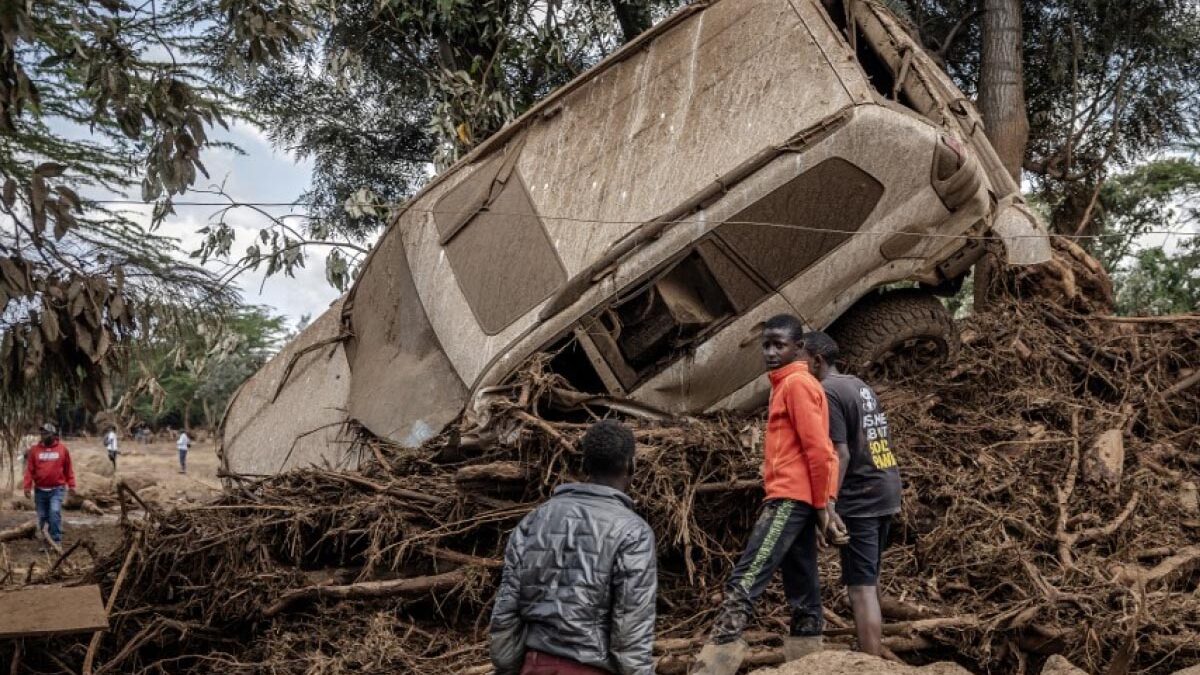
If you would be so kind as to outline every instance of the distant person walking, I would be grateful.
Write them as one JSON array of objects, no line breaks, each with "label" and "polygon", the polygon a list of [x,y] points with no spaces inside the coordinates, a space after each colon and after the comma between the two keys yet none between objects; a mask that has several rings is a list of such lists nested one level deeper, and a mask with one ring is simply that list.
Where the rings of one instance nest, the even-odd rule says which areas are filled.
[{"label": "distant person walking", "polygon": [[23,488],[26,498],[33,497],[38,519],[38,530],[44,540],[57,550],[61,550],[62,533],[61,516],[62,503],[67,492],[74,493],[76,486],[75,477],[68,448],[61,442],[56,427],[48,422],[40,428],[41,440],[30,448],[27,454],[23,482]]},{"label": "distant person walking", "polygon": [[118,438],[115,428],[110,425],[103,438],[103,442],[109,459],[113,466],[114,472],[117,467],[117,457],[119,453]]},{"label": "distant person walking", "polygon": [[177,448],[179,456],[180,469],[178,473],[186,474],[187,470],[187,454],[191,444],[191,440],[185,430],[182,430],[177,441]]},{"label": "distant person walking", "polygon": [[490,653],[497,675],[606,675],[654,675],[654,661],[652,657],[656,612],[657,573],[654,535],[647,523],[633,511],[633,502],[626,493],[633,478],[635,441],[631,431],[617,422],[605,419],[589,428],[581,442],[586,482],[559,485],[551,498],[522,519],[511,534],[505,552],[503,574],[494,605],[490,629]]}]

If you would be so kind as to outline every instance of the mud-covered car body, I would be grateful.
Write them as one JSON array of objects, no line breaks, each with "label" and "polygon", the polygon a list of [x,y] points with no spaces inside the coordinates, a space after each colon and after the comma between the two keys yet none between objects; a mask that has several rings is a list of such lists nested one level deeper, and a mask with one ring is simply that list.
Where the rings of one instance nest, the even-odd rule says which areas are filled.
[{"label": "mud-covered car body", "polygon": [[[781,312],[796,313],[812,328],[826,327],[874,288],[905,281],[935,286],[959,280],[983,251],[982,235],[1001,237],[1011,264],[1037,263],[1050,256],[1044,228],[1021,202],[1019,191],[988,142],[974,107],[883,6],[859,0],[827,9],[819,0],[719,0],[691,6],[656,26],[507,126],[422,190],[382,237],[338,311],[342,341],[307,331],[270,366],[246,384],[231,405],[223,434],[227,468],[283,469],[305,444],[327,443],[311,426],[349,418],[379,436],[411,446],[426,440],[539,352],[553,352],[552,368],[581,390],[624,397],[666,413],[691,413],[758,405],[766,392],[755,335],[763,319]],[[264,416],[296,421],[278,433],[292,453],[284,462],[237,459],[264,450]],[[345,389],[313,398],[303,388],[320,386],[323,372]],[[306,400],[342,398],[324,401],[325,416],[306,411]]]}]

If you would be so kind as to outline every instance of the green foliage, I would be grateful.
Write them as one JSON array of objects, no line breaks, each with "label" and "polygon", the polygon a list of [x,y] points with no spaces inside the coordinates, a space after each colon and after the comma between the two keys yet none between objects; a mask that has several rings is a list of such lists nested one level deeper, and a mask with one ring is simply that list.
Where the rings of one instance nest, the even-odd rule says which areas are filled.
[{"label": "green foliage", "polygon": [[126,418],[139,420],[157,426],[165,424],[188,427],[199,424],[209,428],[215,427],[229,400],[238,387],[276,352],[286,337],[286,320],[262,306],[235,306],[217,314],[183,316],[170,338],[152,339],[141,345],[143,351],[138,377],[130,379],[121,395],[120,413]]},{"label": "green foliage", "polygon": [[[1193,138],[1195,120],[1200,118],[1200,24],[1200,12],[1192,0],[1026,0],[1022,3],[1024,72],[1030,134],[1024,167],[1041,198],[1050,206],[1051,223],[1057,231],[1073,235],[1087,212],[1096,189],[1113,170],[1132,166],[1152,154]],[[952,77],[969,97],[977,93],[980,47],[980,4],[975,0],[909,0],[913,17],[925,46],[940,55]],[[1097,222],[1084,223],[1085,232],[1098,230]]]},{"label": "green foliage", "polygon": [[1131,262],[1117,272],[1114,279],[1117,283],[1117,300],[1119,313],[1134,315],[1159,315],[1200,311],[1200,237],[1192,236],[1185,242],[1180,251],[1173,255],[1169,254],[1161,248],[1147,248],[1136,253]]},{"label": "green foliage", "polygon": [[213,145],[210,130],[242,115],[227,76],[282,58],[311,37],[307,18],[319,6],[291,0],[159,0],[133,3],[122,0],[40,0],[36,2],[0,2],[0,213],[5,221],[0,230],[0,404],[5,420],[31,405],[43,410],[61,395],[79,395],[93,411],[105,404],[112,376],[127,366],[131,341],[147,337],[185,307],[231,300],[231,293],[206,271],[178,260],[176,242],[154,234],[128,214],[111,210],[89,199],[88,195],[134,192],[153,207],[153,223],[173,214],[172,201],[207,174],[200,153]]},{"label": "green foliage", "polygon": [[1121,262],[1134,251],[1138,238],[1150,231],[1159,231],[1200,223],[1200,211],[1197,207],[1197,201],[1200,197],[1200,164],[1193,158],[1176,157],[1147,162],[1106,181],[1100,193],[1099,204],[1095,218],[1101,233],[1116,235],[1099,240],[1092,248],[1095,256],[1109,269],[1117,269]]}]

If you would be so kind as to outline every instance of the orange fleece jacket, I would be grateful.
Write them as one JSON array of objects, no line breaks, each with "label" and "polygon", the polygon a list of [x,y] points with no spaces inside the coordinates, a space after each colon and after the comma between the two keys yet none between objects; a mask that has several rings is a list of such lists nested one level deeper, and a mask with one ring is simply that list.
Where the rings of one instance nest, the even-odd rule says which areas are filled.
[{"label": "orange fleece jacket", "polygon": [[829,435],[828,405],[823,387],[811,374],[804,362],[798,361],[769,372],[772,390],[768,413],[763,469],[764,487],[767,499],[784,498],[806,502],[818,509],[826,508],[828,499],[835,496],[838,459]]}]

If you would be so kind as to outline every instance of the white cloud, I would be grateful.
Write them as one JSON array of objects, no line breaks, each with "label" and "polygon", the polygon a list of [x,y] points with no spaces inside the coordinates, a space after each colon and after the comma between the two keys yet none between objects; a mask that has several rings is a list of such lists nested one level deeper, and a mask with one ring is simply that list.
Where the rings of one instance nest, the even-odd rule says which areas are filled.
[{"label": "white cloud", "polygon": [[[195,187],[199,190],[223,189],[230,197],[240,202],[291,203],[308,187],[311,176],[311,162],[296,160],[285,152],[275,150],[262,130],[243,122],[235,122],[228,131],[213,131],[213,140],[233,142],[245,153],[215,147],[201,154],[210,178],[199,177]],[[235,283],[247,303],[264,305],[294,322],[305,314],[317,317],[339,294],[326,281],[324,271],[325,249],[307,251],[307,267],[296,270],[294,278],[278,274],[265,279],[265,265],[258,271],[247,271],[238,276]],[[188,206],[188,202],[222,202],[224,197],[191,190],[177,199],[176,214],[167,218],[158,228],[157,233],[178,239],[182,257],[199,247],[203,240],[200,228],[215,223],[221,212],[219,206]],[[261,229],[272,224],[269,218],[247,207],[225,211],[224,219],[236,232],[231,256],[238,259],[256,238]],[[149,226],[151,206],[138,204],[122,207],[129,216]],[[276,216],[303,212],[303,207],[271,206],[263,209]],[[98,199],[123,199],[121,195],[90,193],[86,197]],[[205,266],[217,272],[225,270],[229,263],[211,262]]]}]

